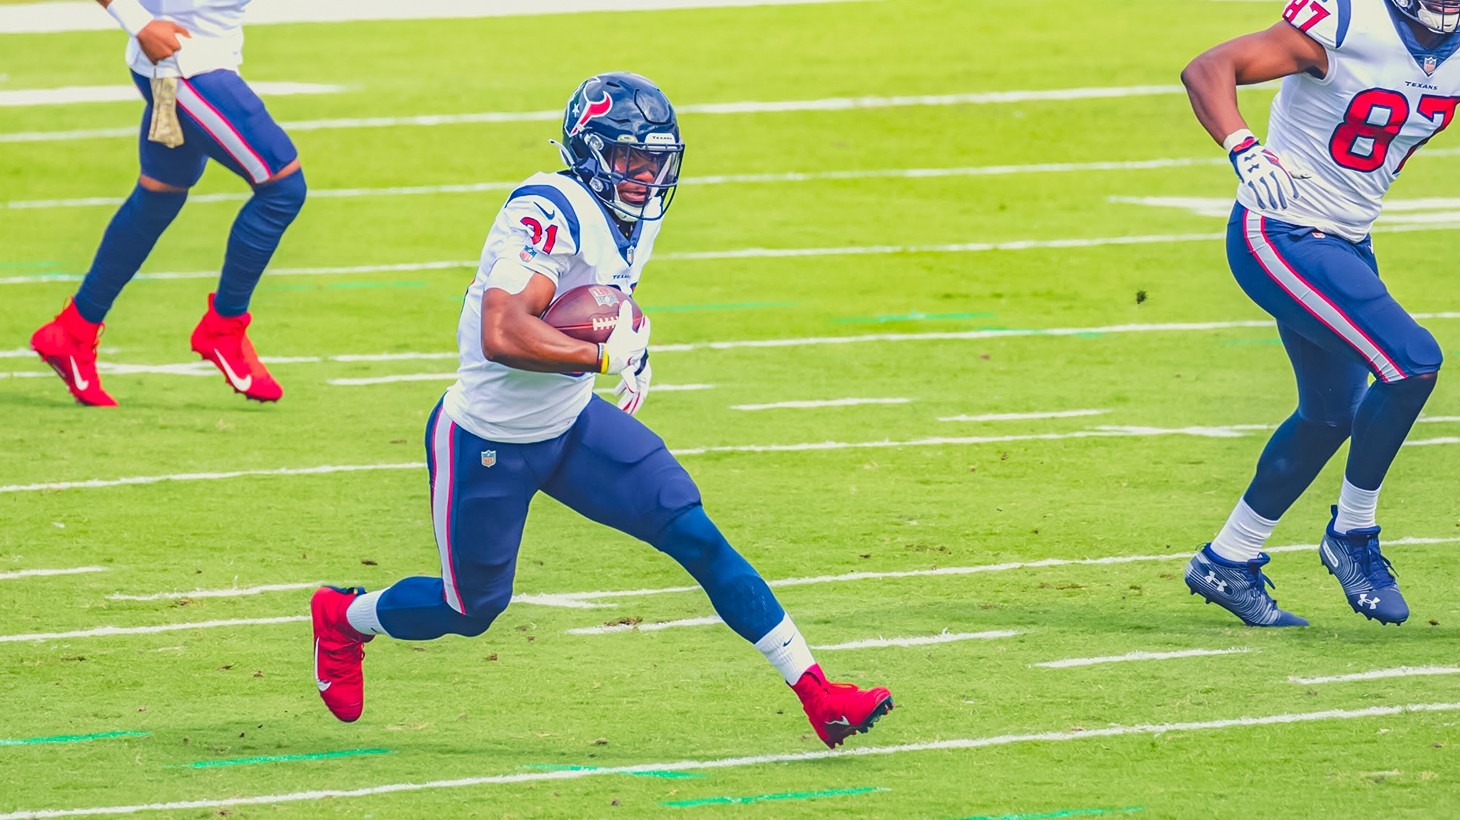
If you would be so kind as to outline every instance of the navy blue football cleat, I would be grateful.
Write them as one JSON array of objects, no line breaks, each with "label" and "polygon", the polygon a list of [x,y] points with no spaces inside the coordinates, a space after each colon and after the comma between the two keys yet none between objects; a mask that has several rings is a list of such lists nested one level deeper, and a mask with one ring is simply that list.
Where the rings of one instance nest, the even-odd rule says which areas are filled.
[{"label": "navy blue football cleat", "polygon": [[[1358,613],[1385,624],[1401,624],[1409,617],[1409,610],[1393,575],[1391,562],[1381,554],[1379,543],[1379,526],[1355,529],[1342,534],[1336,533],[1331,519],[1319,549],[1320,557],[1327,570],[1339,580],[1349,605]],[[1333,512],[1336,519],[1336,506]]]},{"label": "navy blue football cleat", "polygon": [[1272,627],[1307,626],[1308,620],[1281,609],[1265,589],[1273,583],[1262,573],[1262,567],[1270,561],[1269,554],[1261,553],[1258,558],[1244,563],[1230,561],[1215,554],[1208,543],[1189,562],[1185,572],[1185,581],[1192,594],[1200,595],[1209,603],[1215,603],[1234,614],[1249,626]]}]

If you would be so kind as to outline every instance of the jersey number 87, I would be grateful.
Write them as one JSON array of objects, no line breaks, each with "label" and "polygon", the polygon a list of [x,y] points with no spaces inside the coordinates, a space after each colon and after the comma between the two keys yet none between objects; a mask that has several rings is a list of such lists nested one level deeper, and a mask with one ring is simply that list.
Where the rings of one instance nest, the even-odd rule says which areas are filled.
[{"label": "jersey number 87", "polygon": [[[1399,92],[1387,89],[1375,88],[1365,90],[1354,97],[1329,142],[1330,154],[1338,165],[1356,171],[1371,172],[1385,165],[1390,144],[1398,136],[1410,113],[1407,98]],[[1413,146],[1395,170],[1396,175],[1413,153],[1451,123],[1460,98],[1424,95],[1416,107],[1416,112],[1437,125],[1430,135]],[[1375,122],[1374,117],[1377,112],[1380,122]]]}]

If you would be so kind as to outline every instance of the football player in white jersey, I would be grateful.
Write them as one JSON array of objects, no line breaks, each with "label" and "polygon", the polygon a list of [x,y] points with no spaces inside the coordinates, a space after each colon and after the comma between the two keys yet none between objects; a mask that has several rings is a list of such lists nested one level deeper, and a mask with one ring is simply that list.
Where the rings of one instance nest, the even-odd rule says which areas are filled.
[{"label": "football player in white jersey", "polygon": [[[1245,294],[1274,317],[1297,379],[1298,407],[1276,430],[1258,460],[1255,476],[1221,531],[1191,561],[1184,576],[1189,589],[1256,626],[1303,626],[1307,620],[1280,609],[1264,589],[1265,542],[1282,516],[1346,440],[1350,442],[1343,481],[1318,553],[1354,611],[1382,623],[1402,624],[1410,612],[1377,538],[1376,501],[1385,475],[1435,385],[1443,354],[1434,337],[1391,297],[1380,277],[1369,234],[1385,193],[1411,154],[1452,122],[1460,99],[1460,2],[1435,0],[1283,0],[1280,21],[1270,28],[1220,44],[1196,57],[1182,73],[1197,119],[1228,152],[1240,182],[1228,232],[1228,263]],[[1237,107],[1236,85],[1281,79],[1281,90],[1272,104],[1266,147],[1257,140]]]},{"label": "football player in white jersey", "polygon": [[[324,587],[312,598],[317,686],[329,710],[342,721],[355,721],[363,710],[362,645],[378,635],[425,641],[447,634],[480,635],[509,604],[528,504],[540,490],[590,519],[644,540],[674,558],[700,583],[725,624],[760,650],[794,690],[819,737],[830,747],[869,727],[893,706],[889,690],[827,682],[806,642],[760,575],[731,546],[704,512],[698,488],[661,439],[634,417],[648,388],[649,320],[637,327],[626,302],[607,341],[599,345],[569,337],[539,318],[558,295],[583,284],[634,290],[675,190],[684,149],[672,104],[652,82],[636,74],[617,72],[590,77],[574,92],[565,111],[560,148],[568,169],[534,175],[510,194],[488,234],[477,275],[467,293],[458,328],[459,377],[430,416],[425,436],[441,577],[408,577],[381,591]],[[619,407],[593,395],[594,373],[620,374]]]},{"label": "football player in white jersey", "polygon": [[136,186],[111,220],[81,286],[56,317],[33,333],[32,348],[59,374],[78,404],[114,407],[117,403],[102,386],[96,368],[97,339],[112,305],[182,207],[210,158],[244,179],[254,190],[232,225],[218,285],[190,339],[192,350],[221,371],[232,390],[260,402],[278,401],[283,390],[259,359],[247,334],[251,294],[285,232],[302,207],[307,190],[296,148],[238,73],[243,45],[242,19],[247,0],[98,0],[130,36],[126,57],[133,81],[146,102],[139,140],[141,172]]}]

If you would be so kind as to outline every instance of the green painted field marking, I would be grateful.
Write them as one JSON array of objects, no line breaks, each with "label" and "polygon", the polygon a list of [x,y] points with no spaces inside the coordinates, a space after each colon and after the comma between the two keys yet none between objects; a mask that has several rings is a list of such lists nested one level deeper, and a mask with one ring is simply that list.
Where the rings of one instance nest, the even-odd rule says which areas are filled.
[{"label": "green painted field marking", "polygon": [[175,766],[169,766],[165,768],[200,768],[280,762],[290,762],[310,760],[329,759],[351,756],[389,754],[391,750],[377,749],[361,749],[335,752],[246,758],[214,761],[203,761]]},{"label": "green painted field marking", "polygon": [[651,305],[650,310],[657,313],[674,312],[735,310],[758,308],[785,308],[798,306],[798,302],[752,302],[748,303],[664,306],[658,305]]},{"label": "green painted field marking", "polygon": [[1021,814],[987,815],[966,818],[962,820],[1051,820],[1062,818],[1140,812],[1144,811],[1144,807],[1127,807],[1118,809],[1076,809],[1060,811],[1051,813]]},{"label": "green painted field marking", "polygon": [[[696,779],[708,777],[707,775],[691,773],[670,771],[650,771],[648,772],[630,772],[624,773],[633,776],[667,778],[674,779]],[[526,769],[561,771],[596,771],[603,767],[572,765],[531,764],[520,767]]]},{"label": "green painted field marking", "polygon": [[917,310],[906,314],[867,317],[838,318],[833,321],[844,323],[881,323],[907,321],[940,320],[956,320],[978,318],[988,318],[998,315],[994,313],[924,313]]},{"label": "green painted field marking", "polygon": [[151,734],[147,732],[119,731],[82,735],[67,735],[21,739],[0,739],[0,746],[13,746],[55,743],[65,743],[129,737],[145,737]]},{"label": "green painted field marking", "polygon": [[860,788],[811,792],[796,792],[777,794],[741,797],[720,797],[696,800],[661,802],[661,805],[673,807],[689,807],[716,804],[740,804],[764,801],[779,800],[811,799],[825,797],[854,795],[874,792],[889,791],[890,789],[879,787]]},{"label": "green painted field marking", "polygon": [[25,269],[54,269],[63,267],[63,263],[58,261],[17,261],[13,262],[0,262],[0,268]]},{"label": "green painted field marking", "polygon": [[406,287],[426,287],[428,283],[420,281],[362,281],[360,282],[340,282],[321,285],[300,285],[284,284],[267,286],[264,290],[277,291],[311,291],[321,289],[360,289]]}]

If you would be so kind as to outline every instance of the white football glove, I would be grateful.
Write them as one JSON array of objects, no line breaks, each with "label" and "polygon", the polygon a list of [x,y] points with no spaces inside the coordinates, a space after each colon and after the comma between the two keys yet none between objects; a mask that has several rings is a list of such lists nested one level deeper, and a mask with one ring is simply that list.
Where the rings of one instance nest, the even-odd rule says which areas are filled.
[{"label": "white football glove", "polygon": [[650,323],[647,316],[643,316],[640,326],[636,331],[633,327],[633,312],[631,304],[626,301],[620,303],[619,313],[613,329],[606,341],[599,346],[600,362],[600,373],[617,374],[638,369],[642,360],[646,357],[650,334]]},{"label": "white football glove", "polygon": [[1277,154],[1265,147],[1254,137],[1249,136],[1230,150],[1229,157],[1242,185],[1247,187],[1261,208],[1269,210],[1284,210],[1300,197],[1294,178],[1304,178],[1304,175],[1294,175],[1285,168]]},{"label": "white football glove", "polygon": [[612,393],[617,397],[616,402],[619,409],[631,415],[635,415],[641,407],[648,393],[652,376],[652,369],[646,354],[636,369],[622,371],[620,382]]}]

